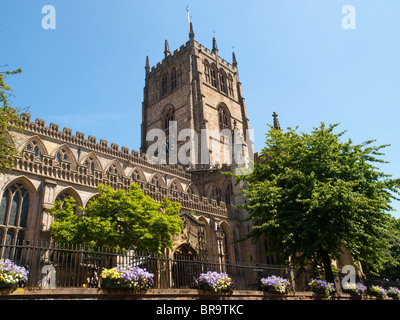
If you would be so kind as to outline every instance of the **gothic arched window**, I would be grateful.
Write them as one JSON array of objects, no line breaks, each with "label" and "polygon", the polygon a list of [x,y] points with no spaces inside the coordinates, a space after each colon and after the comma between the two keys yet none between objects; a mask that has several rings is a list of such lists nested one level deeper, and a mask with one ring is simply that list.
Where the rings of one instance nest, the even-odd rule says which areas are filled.
[{"label": "gothic arched window", "polygon": [[27,224],[28,211],[29,207],[29,194],[22,184],[14,184],[6,189],[3,193],[0,206],[0,225],[18,227],[25,228]]},{"label": "gothic arched window", "polygon": [[168,108],[164,114],[165,114],[164,119],[164,127],[166,136],[170,135],[169,134],[170,122],[171,122],[175,120],[174,108],[172,107],[168,107]]},{"label": "gothic arched window", "polygon": [[61,150],[57,152],[56,156],[56,160],[57,162],[61,162],[61,160],[68,160],[67,149],[66,151],[63,147]]},{"label": "gothic arched window", "polygon": [[209,197],[214,200],[216,200],[218,205],[220,204],[221,198],[221,193],[219,188],[214,184],[215,185],[212,185],[209,193]]},{"label": "gothic arched window", "polygon": [[210,72],[211,70],[211,85],[216,88],[218,88],[218,84],[217,77],[218,72],[216,67],[213,63],[211,66]]},{"label": "gothic arched window", "polygon": [[85,161],[84,165],[85,163],[85,165],[88,169],[89,170],[92,172],[94,171],[95,167],[94,159],[92,157],[88,157]]},{"label": "gothic arched window", "polygon": [[161,81],[161,96],[165,96],[163,95],[167,94],[168,90],[168,76],[167,74],[163,74]]},{"label": "gothic arched window", "polygon": [[233,83],[233,79],[231,75],[229,75],[228,78],[228,87],[229,95],[233,97],[234,96]]},{"label": "gothic arched window", "polygon": [[227,88],[226,79],[226,75],[224,71],[222,70],[220,70],[219,75],[219,79],[220,87],[221,91],[227,94]]},{"label": "gothic arched window", "polygon": [[62,202],[61,203],[63,208],[65,205],[65,200],[73,196],[66,192],[65,192],[60,194],[56,197],[56,201]]},{"label": "gothic arched window", "polygon": [[35,157],[42,157],[42,153],[38,144],[36,141],[32,140],[26,145],[25,150],[27,150],[35,153]]},{"label": "gothic arched window", "polygon": [[[25,229],[27,226],[30,198],[28,192],[23,185],[16,183],[5,189],[2,196],[0,206],[0,244],[10,245],[14,245],[17,241],[21,243],[25,236]],[[0,256],[0,258],[11,258],[11,249],[5,249]]]},{"label": "gothic arched window", "polygon": [[205,79],[207,83],[211,83],[210,72],[210,66],[207,60],[205,60],[204,63],[204,69]]},{"label": "gothic arched window", "polygon": [[218,107],[219,121],[219,125],[221,130],[230,127],[230,121],[229,116],[227,112],[224,107],[220,106]]},{"label": "gothic arched window", "polygon": [[171,71],[171,91],[175,89],[177,85],[177,72],[175,67],[173,67]]}]

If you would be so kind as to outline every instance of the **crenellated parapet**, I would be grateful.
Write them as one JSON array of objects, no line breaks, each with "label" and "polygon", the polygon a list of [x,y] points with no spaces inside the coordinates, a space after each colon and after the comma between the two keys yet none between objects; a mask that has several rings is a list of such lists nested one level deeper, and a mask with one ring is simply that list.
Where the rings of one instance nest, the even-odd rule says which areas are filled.
[{"label": "crenellated parapet", "polygon": [[59,125],[52,123],[47,127],[45,125],[45,121],[38,118],[34,122],[30,121],[30,115],[23,114],[21,117],[25,120],[24,125],[24,129],[30,132],[45,136],[57,140],[61,143],[71,144],[97,153],[101,153],[123,161],[127,161],[133,164],[147,167],[156,170],[158,170],[181,177],[185,179],[191,179],[191,174],[188,172],[180,165],[153,164],[148,161],[145,154],[139,156],[139,152],[135,150],[130,151],[128,147],[121,147],[120,149],[118,144],[114,143],[109,144],[107,140],[101,139],[98,143],[96,138],[90,135],[85,140],[85,133],[79,132],[78,130],[74,136],[71,129],[64,127],[62,131],[59,130]]}]

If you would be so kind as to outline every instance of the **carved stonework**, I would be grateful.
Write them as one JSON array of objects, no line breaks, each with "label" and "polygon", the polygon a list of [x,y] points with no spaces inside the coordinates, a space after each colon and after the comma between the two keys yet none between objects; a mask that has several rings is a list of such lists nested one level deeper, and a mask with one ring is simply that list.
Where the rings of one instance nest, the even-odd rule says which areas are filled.
[{"label": "carved stonework", "polygon": [[183,244],[185,244],[194,250],[196,251],[196,255],[204,256],[206,253],[206,249],[204,224],[200,221],[195,218],[192,214],[188,213],[181,213],[180,216],[184,224],[184,227],[181,233],[180,238],[176,243],[179,249]]}]

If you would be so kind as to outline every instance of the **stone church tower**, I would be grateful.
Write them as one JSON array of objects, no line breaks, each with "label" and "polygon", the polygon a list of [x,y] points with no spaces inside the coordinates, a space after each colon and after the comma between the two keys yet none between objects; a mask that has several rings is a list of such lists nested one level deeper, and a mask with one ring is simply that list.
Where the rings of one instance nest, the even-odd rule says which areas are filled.
[{"label": "stone church tower", "polygon": [[[166,162],[189,166],[193,169],[208,169],[212,167],[220,167],[224,164],[229,164],[233,163],[232,152],[233,148],[229,149],[235,142],[232,136],[234,131],[242,137],[246,137],[246,131],[250,127],[238,74],[237,61],[233,52],[231,64],[219,57],[216,39],[213,38],[211,51],[199,44],[194,39],[193,25],[190,23],[189,41],[171,54],[167,40],[165,40],[164,59],[154,67],[150,69],[148,56],[146,59],[146,74],[142,110],[141,145],[141,153],[146,153],[152,142],[147,141],[148,135],[153,129],[159,129],[164,131],[165,135],[161,151],[166,157]],[[185,129],[189,132],[195,132],[196,136],[192,139],[185,135]]]},{"label": "stone church tower", "polygon": [[[171,53],[167,39],[165,40],[164,59],[155,66],[150,68],[148,55],[146,58],[144,96],[142,106],[141,145],[141,154],[145,155],[154,141],[148,137],[155,128],[166,134],[159,142],[161,146],[154,156],[162,155],[166,163],[182,166],[191,173],[193,183],[201,195],[219,204],[223,202],[232,216],[238,219],[246,218],[247,213],[233,207],[244,203],[243,193],[236,188],[233,179],[226,176],[223,172],[233,171],[237,165],[235,158],[239,152],[245,157],[252,156],[252,146],[246,143],[250,127],[238,72],[238,64],[233,51],[231,64],[219,56],[216,38],[212,38],[212,50],[208,49],[194,40],[193,26],[190,22],[189,33],[189,40],[177,50]],[[256,253],[252,250],[242,250],[241,259],[252,262]],[[184,131],[194,133],[195,138],[188,136],[180,136]],[[242,224],[242,229],[241,234],[246,233],[248,227]],[[182,155],[186,156],[182,162]]]}]

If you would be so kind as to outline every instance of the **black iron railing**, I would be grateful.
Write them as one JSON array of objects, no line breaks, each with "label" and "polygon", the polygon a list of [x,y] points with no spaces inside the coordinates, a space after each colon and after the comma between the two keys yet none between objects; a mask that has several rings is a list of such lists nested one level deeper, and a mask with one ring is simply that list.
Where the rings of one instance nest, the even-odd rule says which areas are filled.
[{"label": "black iron railing", "polygon": [[[196,288],[195,280],[200,274],[209,271],[226,272],[237,284],[237,290],[260,290],[260,280],[271,275],[282,276],[290,281],[295,291],[304,291],[308,289],[308,284],[314,274],[284,266],[255,264],[237,262],[233,263],[223,263],[219,260],[200,259],[190,256],[181,256],[162,254],[139,253],[132,250],[119,251],[115,250],[76,245],[65,245],[61,244],[24,241],[22,243],[10,245],[0,245],[0,256],[1,260],[9,259],[19,266],[24,266],[29,272],[28,281],[22,285],[28,287],[46,288],[99,287],[100,283],[100,274],[104,268],[110,268],[124,264],[143,268],[154,274],[154,288],[166,289],[175,288]],[[336,275],[338,288],[340,286],[341,275]],[[390,283],[385,283],[387,287]]]}]

